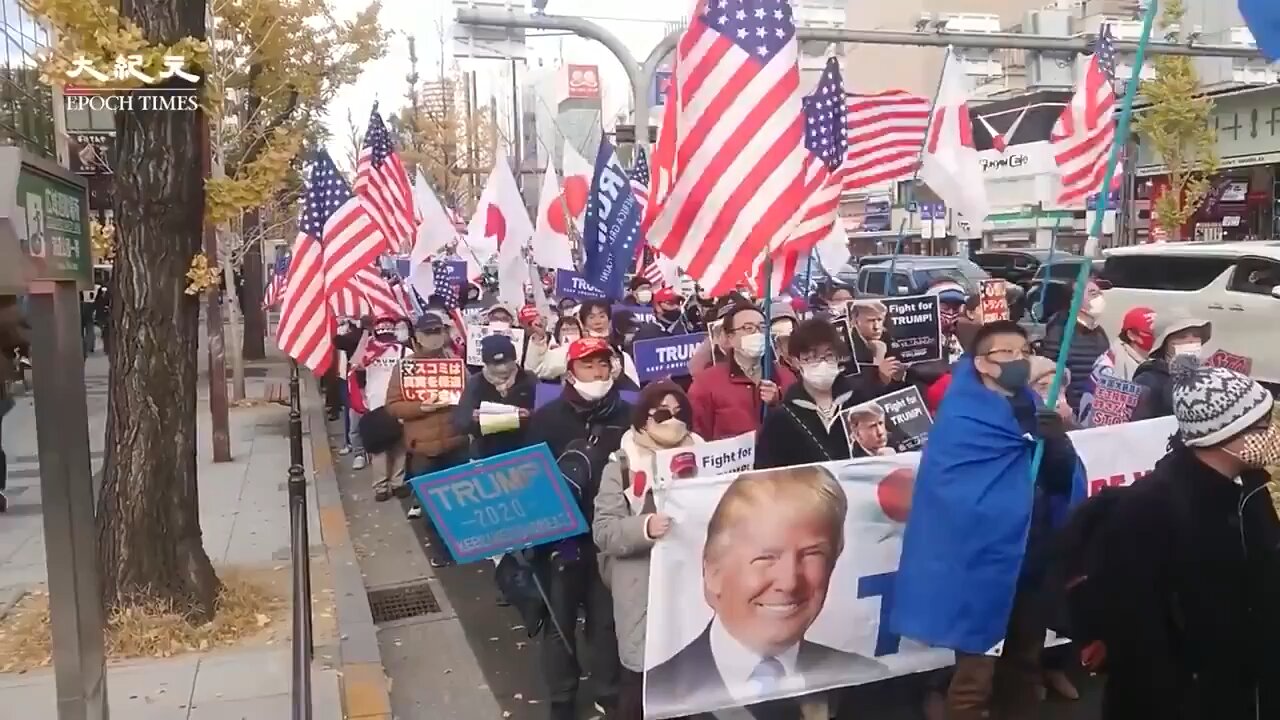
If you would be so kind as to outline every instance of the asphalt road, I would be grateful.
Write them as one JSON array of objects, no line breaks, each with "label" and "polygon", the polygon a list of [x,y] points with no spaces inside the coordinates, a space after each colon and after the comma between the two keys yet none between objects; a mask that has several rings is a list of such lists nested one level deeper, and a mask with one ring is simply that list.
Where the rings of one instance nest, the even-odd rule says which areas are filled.
[{"label": "asphalt road", "polygon": [[[435,573],[458,617],[487,682],[500,706],[511,720],[547,720],[546,696],[540,668],[539,638],[530,638],[513,608],[499,606],[491,563],[483,563],[437,568]],[[918,720],[922,718],[922,680],[918,678],[900,678],[871,687],[858,688],[841,707],[840,720]],[[1098,710],[1099,691],[1096,681],[1083,684],[1084,698],[1077,702],[1051,700],[1044,705],[1043,720],[1095,720],[1100,716]],[[447,550],[429,545],[425,520],[410,520],[424,553],[440,552],[446,558]],[[590,718],[589,698],[585,698],[580,717]],[[412,505],[412,501],[404,501],[406,509]]]}]

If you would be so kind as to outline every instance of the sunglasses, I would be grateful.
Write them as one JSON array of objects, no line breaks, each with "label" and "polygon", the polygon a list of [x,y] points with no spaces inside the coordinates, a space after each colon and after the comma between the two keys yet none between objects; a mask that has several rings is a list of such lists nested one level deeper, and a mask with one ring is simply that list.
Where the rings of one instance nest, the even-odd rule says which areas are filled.
[{"label": "sunglasses", "polygon": [[665,407],[660,407],[654,409],[649,412],[649,417],[653,419],[656,423],[662,423],[672,419],[683,419],[683,410],[674,412]]}]

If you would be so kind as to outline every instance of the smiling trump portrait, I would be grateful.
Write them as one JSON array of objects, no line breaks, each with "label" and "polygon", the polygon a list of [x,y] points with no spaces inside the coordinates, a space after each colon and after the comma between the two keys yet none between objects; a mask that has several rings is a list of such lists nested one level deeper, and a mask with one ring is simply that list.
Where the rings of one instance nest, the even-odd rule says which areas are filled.
[{"label": "smiling trump portrait", "polygon": [[822,686],[835,677],[864,676],[868,679],[887,675],[887,668],[874,660],[820,644],[804,637],[824,607],[835,565],[843,549],[848,499],[836,479],[822,466],[800,466],[741,474],[727,487],[711,515],[702,556],[703,597],[715,616],[694,641],[646,672],[646,704],[668,705],[676,697],[683,706],[728,707],[801,694],[808,688]]}]

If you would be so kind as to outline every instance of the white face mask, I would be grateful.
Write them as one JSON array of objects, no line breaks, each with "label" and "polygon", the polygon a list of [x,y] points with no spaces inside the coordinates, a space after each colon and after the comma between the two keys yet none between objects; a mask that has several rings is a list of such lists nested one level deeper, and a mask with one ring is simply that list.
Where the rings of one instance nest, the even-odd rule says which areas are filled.
[{"label": "white face mask", "polygon": [[801,368],[802,377],[805,383],[813,388],[825,391],[831,388],[839,374],[839,365],[833,362],[822,361],[817,363],[806,365]]},{"label": "white face mask", "polygon": [[592,402],[599,400],[605,396],[612,388],[614,380],[612,378],[608,379],[593,381],[580,381],[575,379],[573,386],[580,396],[585,400]]},{"label": "white face mask", "polygon": [[646,304],[651,303],[653,295],[651,291],[647,290],[640,290],[635,293],[635,299],[642,304]]},{"label": "white face mask", "polygon": [[611,329],[606,328],[605,330],[599,331],[588,331],[588,336],[592,337],[601,338],[608,338],[611,334]]},{"label": "white face mask", "polygon": [[1186,342],[1171,346],[1169,353],[1171,358],[1181,355],[1194,355],[1198,356],[1201,352],[1202,348],[1202,343],[1195,341],[1190,342]]},{"label": "white face mask", "polygon": [[397,330],[395,334],[397,341],[403,343],[407,343],[410,338],[410,333],[408,329],[402,328]]},{"label": "white face mask", "polygon": [[500,321],[491,321],[489,324],[489,328],[494,331],[508,331],[512,328],[509,323]]},{"label": "white face mask", "polygon": [[1097,318],[1104,312],[1106,307],[1105,298],[1100,296],[1094,298],[1089,301],[1085,309],[1085,311],[1090,317]]},{"label": "white face mask", "polygon": [[758,358],[764,355],[765,341],[765,336],[761,333],[753,333],[751,334],[742,336],[737,339],[738,349],[744,355],[751,358]]},{"label": "white face mask", "polygon": [[673,447],[681,443],[688,436],[688,428],[685,422],[676,418],[672,418],[660,423],[650,421],[646,428],[646,433],[658,444],[667,447]]}]

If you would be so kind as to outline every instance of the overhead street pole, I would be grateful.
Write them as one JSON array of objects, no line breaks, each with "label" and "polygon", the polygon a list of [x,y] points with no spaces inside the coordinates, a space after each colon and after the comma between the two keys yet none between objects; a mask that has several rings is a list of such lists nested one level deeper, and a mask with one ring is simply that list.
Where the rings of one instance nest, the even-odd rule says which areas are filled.
[{"label": "overhead street pole", "polygon": [[[640,65],[617,36],[596,23],[577,17],[546,15],[533,16],[520,12],[481,8],[458,8],[456,20],[461,25],[571,31],[577,35],[599,41],[617,57],[628,76],[633,91],[635,111],[635,130],[638,143],[648,144],[650,117],[649,91],[659,64],[675,49],[680,33],[675,31],[663,38]],[[1006,49],[1083,54],[1091,50],[1093,36],[1065,37],[1012,33],[956,33],[944,31],[892,31],[797,27],[797,38],[801,41],[930,47],[948,47],[997,50]],[[1147,54],[1252,59],[1263,59],[1258,49],[1235,45],[1219,45],[1163,42],[1147,44]],[[1137,42],[1118,41],[1113,44],[1118,52],[1134,53],[1139,46]]]}]

